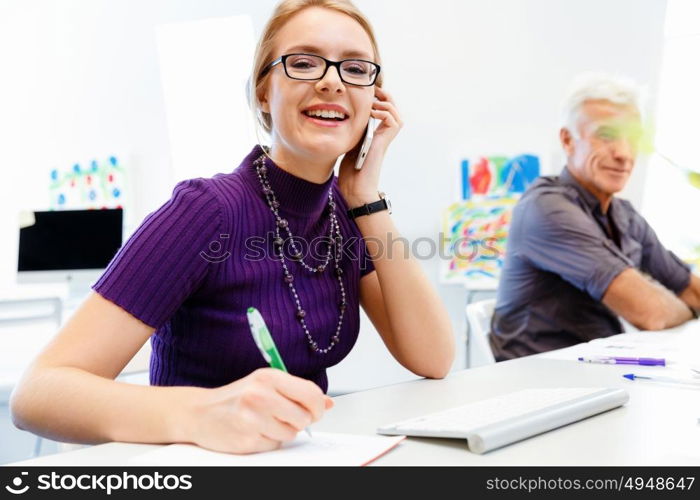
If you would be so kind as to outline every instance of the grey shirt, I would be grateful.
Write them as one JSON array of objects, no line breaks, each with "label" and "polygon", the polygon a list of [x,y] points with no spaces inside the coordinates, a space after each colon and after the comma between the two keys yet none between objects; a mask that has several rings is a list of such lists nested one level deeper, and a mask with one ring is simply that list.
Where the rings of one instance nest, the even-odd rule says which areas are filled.
[{"label": "grey shirt", "polygon": [[540,177],[515,206],[489,339],[497,361],[553,350],[623,332],[623,328],[617,316],[600,301],[613,279],[629,267],[637,268],[677,294],[684,290],[690,283],[690,268],[661,244],[652,228],[627,200],[613,198],[607,213],[603,215],[598,199],[578,183],[565,167],[560,176]]}]

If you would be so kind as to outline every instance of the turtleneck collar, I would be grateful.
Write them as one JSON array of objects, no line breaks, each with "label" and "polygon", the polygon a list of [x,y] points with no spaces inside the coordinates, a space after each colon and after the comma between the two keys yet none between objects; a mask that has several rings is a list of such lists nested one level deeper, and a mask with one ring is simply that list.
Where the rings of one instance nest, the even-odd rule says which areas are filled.
[{"label": "turtleneck collar", "polygon": [[[275,164],[269,157],[265,156],[265,164],[267,168],[267,176],[271,187],[279,203],[281,212],[296,215],[310,217],[319,217],[327,204],[329,192],[333,183],[334,175],[329,176],[328,180],[322,184],[317,184],[292,175]],[[243,161],[238,170],[258,194],[261,199],[265,199],[260,181],[257,174],[254,162],[264,153],[260,145],[256,145],[251,152]]]}]

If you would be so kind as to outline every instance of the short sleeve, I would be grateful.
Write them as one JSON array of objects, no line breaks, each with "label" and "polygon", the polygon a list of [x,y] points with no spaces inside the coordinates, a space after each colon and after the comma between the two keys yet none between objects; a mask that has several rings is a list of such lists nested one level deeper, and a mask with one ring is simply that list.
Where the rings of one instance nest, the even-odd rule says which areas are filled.
[{"label": "short sleeve", "polygon": [[681,293],[690,284],[690,267],[686,264],[672,252],[666,249],[659,240],[655,232],[642,216],[635,213],[634,226],[639,233],[639,239],[642,245],[642,260],[641,269],[667,288],[677,294]]},{"label": "short sleeve", "polygon": [[174,189],[171,199],[154,212],[148,215],[140,226],[116,254],[92,289],[153,328],[158,328],[163,325],[202,282],[212,264],[199,254],[208,250],[211,241],[218,241],[221,223],[220,206],[215,195],[208,191],[204,178],[180,182]]},{"label": "short sleeve", "polygon": [[595,221],[591,218],[579,207],[560,194],[550,193],[530,200],[524,206],[518,231],[522,240],[519,251],[520,256],[539,269],[556,274],[580,290],[586,292],[595,300],[600,301],[614,278],[627,268],[633,267],[633,262],[618,249],[602,232]]}]

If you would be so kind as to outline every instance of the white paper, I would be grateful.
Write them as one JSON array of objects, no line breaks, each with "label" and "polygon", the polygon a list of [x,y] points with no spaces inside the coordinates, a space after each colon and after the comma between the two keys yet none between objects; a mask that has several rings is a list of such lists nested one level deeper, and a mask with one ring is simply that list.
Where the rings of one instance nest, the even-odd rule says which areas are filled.
[{"label": "white paper", "polygon": [[622,334],[596,339],[564,349],[541,354],[542,358],[576,360],[580,357],[607,356],[665,358],[670,367],[685,369],[699,365],[698,352],[700,352],[700,324],[691,323],[678,328],[661,331],[641,331]]},{"label": "white paper", "polygon": [[280,449],[268,452],[243,455],[237,455],[210,451],[193,445],[183,444],[173,444],[138,456],[129,461],[131,465],[166,466],[334,466],[361,466],[370,462],[395,447],[405,436],[374,436],[313,432],[313,437],[309,438],[305,433],[300,433],[294,441],[284,444]]}]

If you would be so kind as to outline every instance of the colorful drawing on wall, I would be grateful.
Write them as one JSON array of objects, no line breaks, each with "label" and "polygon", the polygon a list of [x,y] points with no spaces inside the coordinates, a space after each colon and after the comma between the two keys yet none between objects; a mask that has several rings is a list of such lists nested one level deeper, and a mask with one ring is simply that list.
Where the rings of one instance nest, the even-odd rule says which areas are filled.
[{"label": "colorful drawing on wall", "polygon": [[444,253],[449,259],[443,259],[441,279],[446,284],[462,284],[473,289],[495,289],[504,263],[505,249],[513,209],[520,195],[495,197],[457,202],[449,206],[443,214],[443,245]]},{"label": "colorful drawing on wall", "polygon": [[94,159],[86,163],[74,163],[69,169],[61,170],[55,168],[51,170],[49,187],[50,199],[50,208],[54,210],[79,209],[125,208],[125,195],[126,177],[125,170],[116,156],[111,156],[102,161]]},{"label": "colorful drawing on wall", "polygon": [[461,160],[461,171],[462,201],[450,205],[443,214],[443,249],[447,259],[443,260],[441,281],[445,283],[459,283],[473,289],[495,289],[504,263],[506,245],[513,209],[519,198],[540,174],[540,161],[538,155],[522,154],[517,156],[484,156]]},{"label": "colorful drawing on wall", "polygon": [[464,159],[461,166],[462,200],[468,200],[475,196],[499,195],[504,196],[524,192],[529,186],[540,174],[540,162],[538,156],[527,154],[523,154],[511,158],[503,156],[479,157],[472,159]]}]

